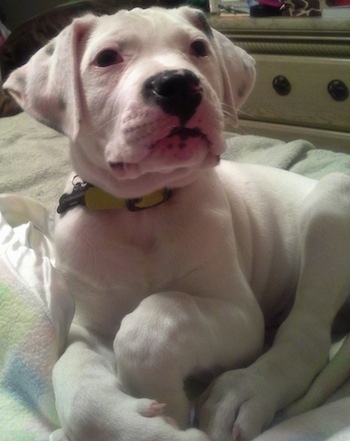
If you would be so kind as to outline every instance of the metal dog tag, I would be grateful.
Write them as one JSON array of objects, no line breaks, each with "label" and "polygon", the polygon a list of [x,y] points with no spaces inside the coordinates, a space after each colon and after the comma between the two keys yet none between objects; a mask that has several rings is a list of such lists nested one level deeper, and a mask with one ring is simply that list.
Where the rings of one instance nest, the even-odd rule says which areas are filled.
[{"label": "metal dog tag", "polygon": [[71,193],[65,193],[61,196],[59,200],[59,204],[57,209],[57,213],[61,214],[73,207],[79,205],[85,205],[85,194],[87,190],[91,187],[91,184],[83,183],[79,182],[75,184]]}]

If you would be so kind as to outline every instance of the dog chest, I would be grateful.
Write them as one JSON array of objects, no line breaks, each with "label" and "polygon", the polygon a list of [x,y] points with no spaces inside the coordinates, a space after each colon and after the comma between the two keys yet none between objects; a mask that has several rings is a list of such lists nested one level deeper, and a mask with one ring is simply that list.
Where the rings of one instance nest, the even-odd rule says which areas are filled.
[{"label": "dog chest", "polygon": [[[219,296],[218,287],[224,297],[232,290],[234,261],[231,215],[220,190],[217,194],[215,181],[203,184],[199,182],[185,190],[179,189],[171,200],[160,206],[139,212],[131,213],[126,210],[91,213],[82,208],[75,208],[60,218],[56,230],[56,241],[60,265],[71,287],[78,306],[90,310],[92,304],[95,311],[101,307],[113,321],[118,321],[119,317],[134,309],[143,298],[155,292],[177,290],[204,296]],[[212,202],[212,195],[205,198],[198,197],[198,191],[207,190],[203,187],[209,186],[216,202]]]}]

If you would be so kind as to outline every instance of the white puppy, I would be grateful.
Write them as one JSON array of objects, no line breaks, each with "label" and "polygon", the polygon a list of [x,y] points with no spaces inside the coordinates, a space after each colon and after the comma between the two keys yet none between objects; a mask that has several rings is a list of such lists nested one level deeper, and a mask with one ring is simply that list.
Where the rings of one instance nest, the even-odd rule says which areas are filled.
[{"label": "white puppy", "polygon": [[[113,16],[86,16],[76,20],[57,37],[33,56],[28,64],[14,72],[5,85],[28,113],[69,136],[74,173],[61,200],[56,231],[57,259],[76,301],[76,314],[68,346],[54,370],[54,385],[62,428],[51,439],[78,441],[206,441],[250,440],[262,430],[278,412],[302,395],[325,364],[330,344],[330,327],[337,311],[345,301],[350,289],[350,178],[332,174],[318,183],[284,171],[218,161],[225,148],[223,133],[224,110],[236,121],[236,112],[254,83],[253,59],[208,25],[202,12],[185,7],[173,10],[159,9],[121,11]],[[196,417],[200,429],[190,427],[190,403],[184,390],[184,380],[204,374],[209,378],[217,377],[201,398]],[[260,356],[264,343],[264,326],[282,322],[271,350]]]}]

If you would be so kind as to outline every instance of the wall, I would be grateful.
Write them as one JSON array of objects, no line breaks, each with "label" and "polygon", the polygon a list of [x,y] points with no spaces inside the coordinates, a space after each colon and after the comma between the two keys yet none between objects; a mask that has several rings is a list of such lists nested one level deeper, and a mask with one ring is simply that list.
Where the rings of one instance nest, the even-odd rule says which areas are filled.
[{"label": "wall", "polygon": [[17,26],[28,19],[44,11],[52,8],[52,7],[60,5],[64,3],[68,3],[68,0],[0,0],[0,7],[5,17],[5,23],[8,28],[12,30]]}]

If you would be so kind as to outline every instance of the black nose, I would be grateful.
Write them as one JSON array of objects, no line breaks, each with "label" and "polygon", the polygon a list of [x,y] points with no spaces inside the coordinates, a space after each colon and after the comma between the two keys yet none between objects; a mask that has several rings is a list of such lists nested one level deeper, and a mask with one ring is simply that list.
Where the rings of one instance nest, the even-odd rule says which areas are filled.
[{"label": "black nose", "polygon": [[149,78],[143,85],[143,96],[146,101],[160,106],[164,112],[178,117],[182,126],[192,117],[196,110],[202,99],[202,90],[199,78],[191,71],[184,69],[182,70],[167,70],[159,73]]}]

